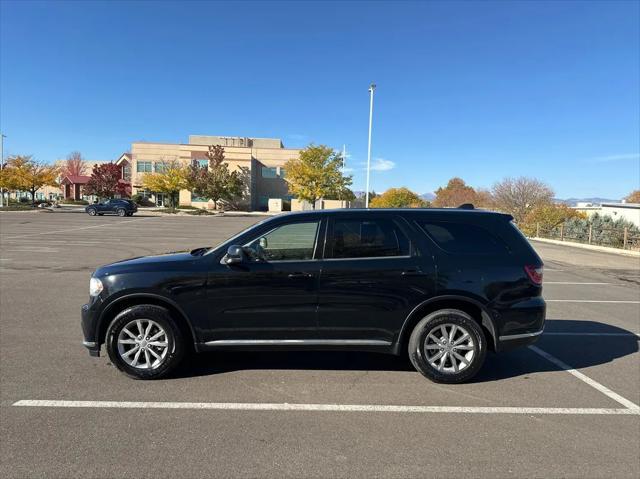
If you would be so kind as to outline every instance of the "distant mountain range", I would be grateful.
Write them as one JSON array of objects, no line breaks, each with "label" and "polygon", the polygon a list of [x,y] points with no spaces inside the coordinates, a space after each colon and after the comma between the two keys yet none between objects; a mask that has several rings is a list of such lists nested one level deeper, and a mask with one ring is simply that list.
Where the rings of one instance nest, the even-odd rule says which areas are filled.
[{"label": "distant mountain range", "polygon": [[436,197],[436,195],[434,193],[428,192],[420,195],[421,198],[426,201],[433,201]]},{"label": "distant mountain range", "polygon": [[[598,204],[607,203],[618,203],[622,201],[620,199],[616,199],[596,197],[588,197],[586,198],[569,198],[565,199],[555,198],[555,202],[563,203],[569,206],[575,206],[578,202],[582,202]],[[436,198],[435,194],[431,192],[427,192],[419,195],[423,200],[431,202]],[[355,196],[359,198],[363,198],[366,192],[362,191],[354,191]]]}]

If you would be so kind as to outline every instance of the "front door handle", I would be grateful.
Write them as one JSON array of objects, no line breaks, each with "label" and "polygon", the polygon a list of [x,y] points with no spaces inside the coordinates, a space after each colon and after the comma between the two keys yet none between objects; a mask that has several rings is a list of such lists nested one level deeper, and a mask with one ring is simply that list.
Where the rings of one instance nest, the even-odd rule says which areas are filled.
[{"label": "front door handle", "polygon": [[288,274],[288,278],[291,279],[305,279],[312,278],[313,274],[312,273],[304,272],[296,272]]},{"label": "front door handle", "polygon": [[413,277],[418,276],[425,276],[428,274],[419,269],[412,269],[410,270],[406,270],[402,271],[401,275],[404,276],[409,276]]}]

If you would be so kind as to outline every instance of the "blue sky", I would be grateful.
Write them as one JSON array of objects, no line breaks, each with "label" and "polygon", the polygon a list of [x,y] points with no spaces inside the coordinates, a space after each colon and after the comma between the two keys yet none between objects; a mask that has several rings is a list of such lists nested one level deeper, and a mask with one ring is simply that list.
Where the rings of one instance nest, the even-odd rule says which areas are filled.
[{"label": "blue sky", "polygon": [[560,198],[594,196],[618,198],[640,187],[640,3],[632,1],[510,2],[324,2],[247,3],[167,2],[15,2],[2,0],[0,8],[0,126],[5,136],[5,154],[32,154],[39,160],[52,161],[78,149],[89,159],[115,159],[135,141],[186,142],[189,134],[211,134],[283,138],[286,146],[297,147],[313,142],[340,148],[346,142],[356,190],[364,187],[368,118],[368,84],[377,83],[374,111],[372,187],[377,191],[402,184],[420,192],[432,191],[453,176],[460,176],[473,186],[488,187],[505,176],[535,176],[549,183]]}]

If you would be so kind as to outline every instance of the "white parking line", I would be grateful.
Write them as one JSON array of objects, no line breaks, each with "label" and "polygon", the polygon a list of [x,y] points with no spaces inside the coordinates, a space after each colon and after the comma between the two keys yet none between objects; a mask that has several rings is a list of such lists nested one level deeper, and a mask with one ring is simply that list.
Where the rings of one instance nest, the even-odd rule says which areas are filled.
[{"label": "white parking line", "polygon": [[580,303],[606,303],[627,304],[640,304],[640,301],[630,300],[590,300],[568,299],[545,299],[545,302],[549,303],[550,302],[557,302]]},{"label": "white parking line", "polygon": [[96,228],[98,228],[115,225],[120,226],[125,226],[131,223],[152,219],[155,217],[149,217],[145,218],[142,218],[130,220],[125,220],[121,222],[117,222],[107,223],[96,225],[86,226],[73,228],[69,228],[64,230],[50,231],[45,232],[24,234],[25,235],[10,236],[3,238],[2,237],[2,241],[7,240],[21,238],[26,238],[41,235],[49,235],[59,233],[66,233],[71,231],[75,231]]},{"label": "white parking line", "polygon": [[13,406],[24,407],[71,408],[106,408],[129,409],[177,409],[263,411],[304,411],[327,412],[381,412],[404,413],[451,413],[474,414],[563,414],[586,415],[640,415],[640,409],[622,408],[547,408],[525,407],[478,407],[373,405],[307,404],[273,403],[241,403],[187,402],[141,402],[119,401],[81,401],[59,400],[21,400],[13,403]]},{"label": "white parking line", "polygon": [[603,385],[576,370],[571,366],[552,355],[535,346],[531,345],[528,348],[557,366],[576,377],[613,400],[621,404],[629,409],[640,413],[640,406],[612,391]]}]

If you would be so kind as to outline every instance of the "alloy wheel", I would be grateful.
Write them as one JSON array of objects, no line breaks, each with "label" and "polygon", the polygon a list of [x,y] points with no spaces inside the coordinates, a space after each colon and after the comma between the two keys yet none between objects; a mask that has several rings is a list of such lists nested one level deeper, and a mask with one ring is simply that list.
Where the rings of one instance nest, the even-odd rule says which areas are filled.
[{"label": "alloy wheel", "polygon": [[168,336],[165,330],[155,321],[148,319],[135,319],[126,324],[119,333],[117,341],[118,353],[123,361],[132,367],[139,369],[156,369],[163,363],[167,355],[169,345]]},{"label": "alloy wheel", "polygon": [[424,352],[426,360],[433,368],[442,373],[458,373],[468,368],[471,364],[476,354],[477,347],[472,335],[464,327],[450,323],[446,323],[434,327],[427,335],[424,344]]}]

